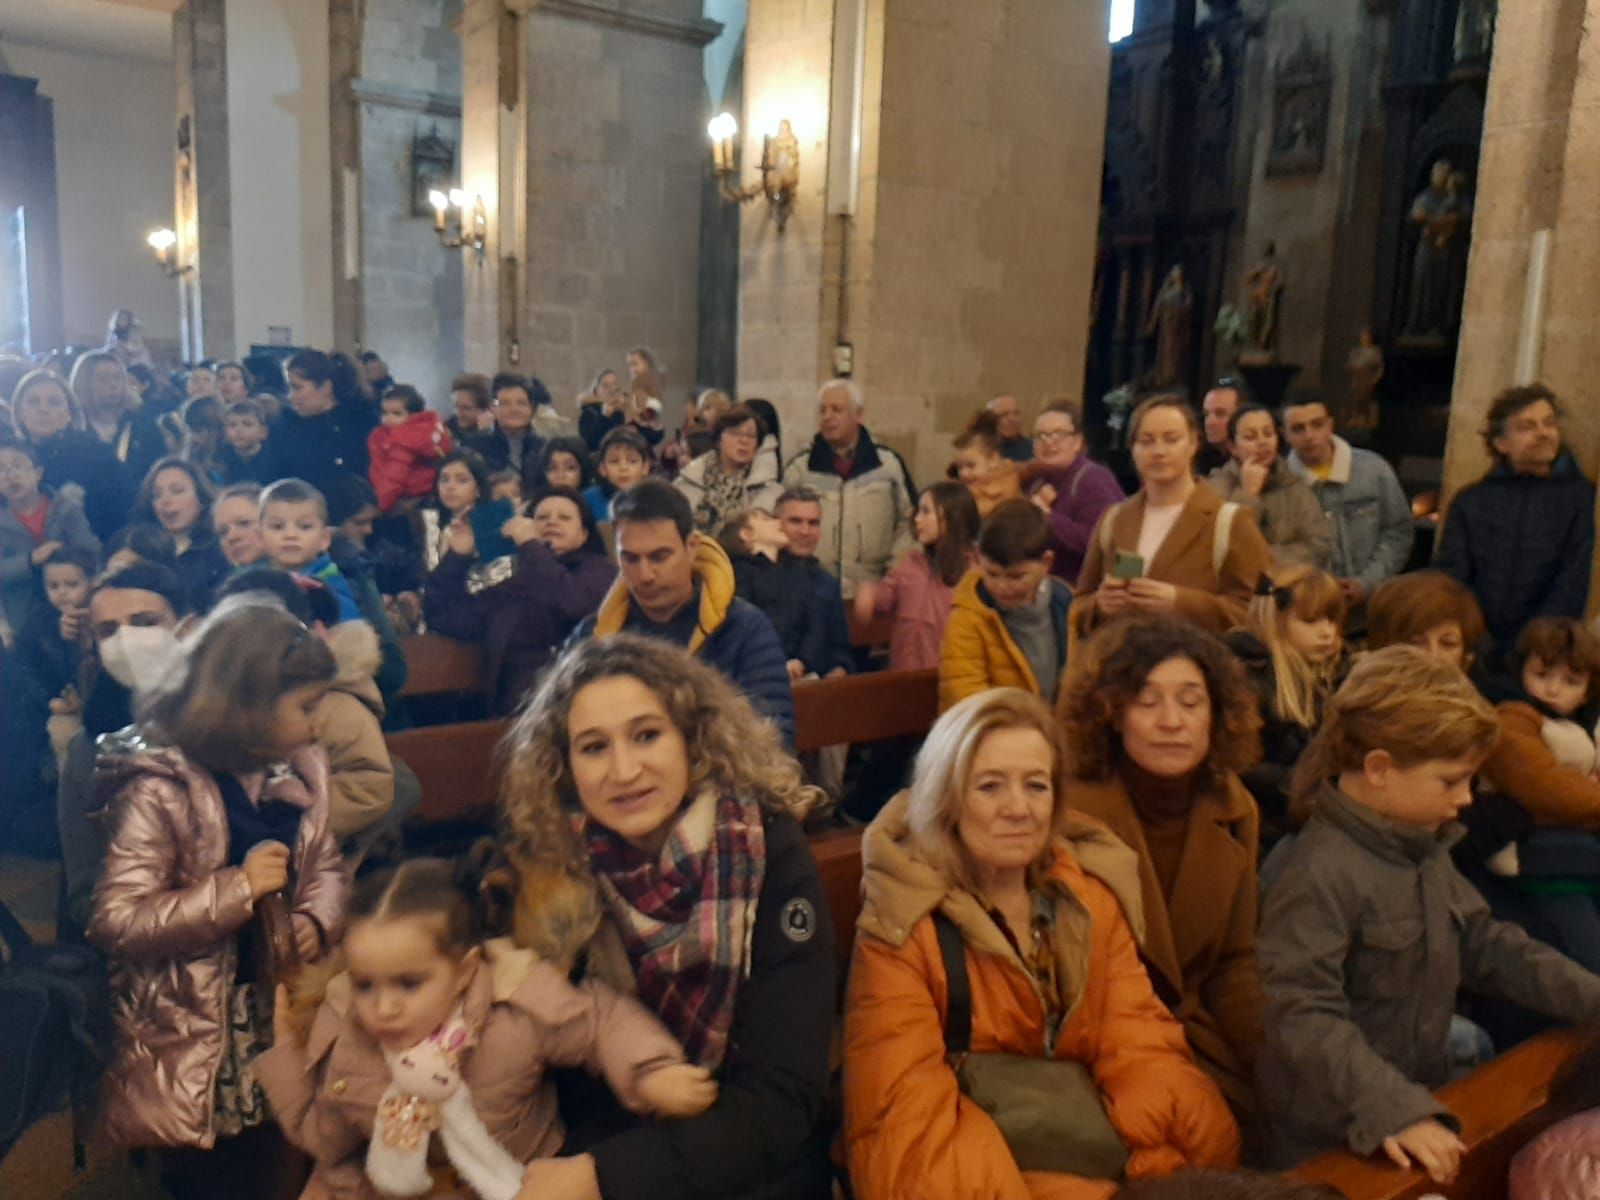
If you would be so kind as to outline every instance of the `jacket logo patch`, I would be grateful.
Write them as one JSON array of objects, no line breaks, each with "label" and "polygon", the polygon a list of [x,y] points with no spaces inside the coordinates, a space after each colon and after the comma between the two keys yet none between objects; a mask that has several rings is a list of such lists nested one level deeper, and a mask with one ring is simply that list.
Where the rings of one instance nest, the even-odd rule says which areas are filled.
[{"label": "jacket logo patch", "polygon": [[814,935],[816,930],[816,911],[812,903],[804,898],[796,897],[787,902],[782,911],[781,922],[783,934],[793,942],[802,944],[809,941]]}]

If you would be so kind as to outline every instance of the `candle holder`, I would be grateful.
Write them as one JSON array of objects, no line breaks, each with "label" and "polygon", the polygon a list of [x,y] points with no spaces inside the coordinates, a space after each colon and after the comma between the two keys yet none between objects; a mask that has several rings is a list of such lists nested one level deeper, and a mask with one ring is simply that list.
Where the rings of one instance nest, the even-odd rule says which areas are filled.
[{"label": "candle holder", "polygon": [[461,188],[451,188],[448,193],[435,189],[429,191],[428,198],[434,214],[433,228],[442,246],[448,249],[467,247],[474,251],[477,262],[481,264],[484,257],[487,233],[487,213],[481,194],[470,197]]},{"label": "candle holder", "polygon": [[146,242],[153,252],[158,265],[169,278],[175,278],[192,270],[192,265],[178,265],[178,239],[176,234],[171,228],[159,228],[147,234]]},{"label": "candle holder", "polygon": [[764,196],[771,206],[779,233],[783,232],[792,209],[798,187],[800,158],[798,140],[788,119],[780,120],[776,133],[764,135],[759,169],[762,178],[759,183],[743,186],[738,183],[739,170],[735,156],[735,141],[738,131],[737,123],[731,114],[724,112],[712,119],[707,128],[713,151],[713,169],[723,199],[730,203],[741,203]]}]

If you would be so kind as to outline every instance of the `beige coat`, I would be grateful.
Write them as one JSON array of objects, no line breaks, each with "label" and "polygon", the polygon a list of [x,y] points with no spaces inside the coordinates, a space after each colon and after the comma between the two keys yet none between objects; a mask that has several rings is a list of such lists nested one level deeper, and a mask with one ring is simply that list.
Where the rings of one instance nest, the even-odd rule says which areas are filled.
[{"label": "beige coat", "polygon": [[1143,951],[1157,987],[1184,1026],[1197,1060],[1219,1083],[1238,1112],[1248,1113],[1253,1104],[1252,1062],[1262,1035],[1262,994],[1256,959],[1257,891],[1256,863],[1259,844],[1259,813],[1252,798],[1237,777],[1229,776],[1224,790],[1200,795],[1195,801],[1170,900],[1163,894],[1136,811],[1122,781],[1072,781],[1067,788],[1069,807],[1103,821],[1115,835],[1137,852],[1146,928]]},{"label": "beige coat", "polygon": [[381,647],[376,633],[366,621],[348,621],[330,628],[326,641],[335,658],[339,675],[313,713],[313,737],[327,756],[329,768],[329,821],[334,837],[341,842],[381,819],[393,807],[395,796],[395,773],[380,724],[385,708],[373,675],[381,661]]},{"label": "beige coat", "polygon": [[[463,1016],[477,1039],[462,1061],[462,1075],[477,1113],[490,1134],[521,1163],[558,1153],[565,1135],[557,1110],[554,1085],[544,1075],[548,1066],[584,1067],[603,1076],[627,1107],[639,1108],[638,1081],[658,1067],[684,1061],[681,1048],[654,1016],[636,1002],[592,981],[574,987],[562,971],[498,938],[484,945],[484,960],[463,997]],[[391,1080],[380,1046],[355,1023],[347,974],[333,979],[303,1045],[282,1041],[257,1060],[257,1074],[286,1137],[316,1161],[307,1194],[344,1200],[379,1200],[363,1169],[378,1105]]]},{"label": "beige coat", "polygon": [[1251,495],[1241,485],[1240,464],[1234,459],[1209,474],[1207,482],[1222,500],[1238,503],[1252,514],[1278,565],[1308,564],[1327,570],[1332,561],[1334,534],[1332,523],[1305,479],[1291,471],[1282,459],[1273,463],[1264,488],[1259,495]]},{"label": "beige coat", "polygon": [[[229,866],[229,830],[221,793],[213,777],[176,749],[146,749],[126,755],[102,756],[97,768],[96,787],[114,795],[108,809],[110,832],[87,935],[112,960],[112,1001],[115,1041],[102,1084],[103,1118],[107,1135],[120,1146],[211,1146],[215,1079],[223,1053],[229,995],[237,967],[234,934],[253,918],[253,899],[242,867]],[[249,796],[281,799],[304,809],[292,858],[294,884],[290,910],[313,918],[330,946],[340,937],[348,881],[328,821],[327,768],[321,752],[312,747],[294,757],[291,776],[270,781],[259,775],[239,777]]]},{"label": "beige coat", "polygon": [[[1213,569],[1214,525],[1223,502],[1209,486],[1199,482],[1144,574],[1148,578],[1177,586],[1176,613],[1219,635],[1241,623],[1260,574],[1273,566],[1272,553],[1248,509],[1239,510],[1233,522],[1220,574]],[[1104,512],[1090,541],[1075,592],[1072,621],[1075,629],[1092,629],[1096,619],[1094,593],[1110,572],[1116,550],[1136,552],[1146,504],[1144,491]],[[1106,554],[1106,522],[1110,523],[1111,554]]]}]

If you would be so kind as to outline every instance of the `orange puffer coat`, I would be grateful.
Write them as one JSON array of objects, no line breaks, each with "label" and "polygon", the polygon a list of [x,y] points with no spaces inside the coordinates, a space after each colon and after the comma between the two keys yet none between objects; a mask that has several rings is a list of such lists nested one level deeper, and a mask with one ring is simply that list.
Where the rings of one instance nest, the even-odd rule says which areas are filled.
[{"label": "orange puffer coat", "polygon": [[[103,1119],[110,1140],[123,1146],[211,1146],[215,1080],[223,1056],[229,995],[236,969],[235,933],[252,918],[254,905],[242,867],[228,865],[229,829],[220,790],[211,775],[175,749],[151,749],[141,743],[122,746],[128,753],[103,754],[97,766],[96,791],[113,797],[107,810],[110,832],[87,935],[112,961],[112,1003],[116,1042],[102,1083]],[[239,776],[248,796],[280,799],[304,809],[292,853],[290,910],[313,918],[329,947],[340,937],[348,884],[338,847],[329,830],[326,760],[319,749],[298,752],[283,777]]]},{"label": "orange puffer coat", "polygon": [[[963,932],[972,994],[972,1052],[1043,1053],[1046,1016],[1033,978],[980,902],[920,855],[908,837],[906,792],[888,805],[867,832],[863,848],[865,898],[850,976],[845,1029],[845,1138],[852,1181],[860,1200],[1102,1200],[1116,1185],[1072,1176],[1021,1172],[990,1116],[961,1093],[943,1046],[947,983],[931,914],[937,908]],[[1069,1007],[1053,1050],[1055,1058],[1083,1062],[1098,1084],[1112,1122],[1130,1150],[1129,1178],[1160,1175],[1190,1166],[1231,1165],[1238,1159],[1240,1135],[1220,1092],[1189,1057],[1182,1028],[1159,1001],[1139,958],[1136,936],[1142,925],[1137,862],[1132,852],[1094,821],[1069,814],[1044,885],[1055,899],[1055,950],[1059,979]]]}]

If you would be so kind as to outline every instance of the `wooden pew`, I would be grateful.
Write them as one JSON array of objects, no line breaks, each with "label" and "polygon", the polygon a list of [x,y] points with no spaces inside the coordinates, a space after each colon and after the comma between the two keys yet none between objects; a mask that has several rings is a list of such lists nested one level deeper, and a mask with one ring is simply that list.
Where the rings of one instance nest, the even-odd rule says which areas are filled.
[{"label": "wooden pew", "polygon": [[817,863],[824,893],[834,928],[841,985],[849,962],[856,922],[862,905],[861,889],[862,867],[861,851],[862,831],[858,829],[838,829],[811,836],[810,846]]},{"label": "wooden pew", "polygon": [[484,690],[482,648],[477,645],[433,634],[415,634],[401,639],[408,667],[407,680],[400,693],[403,698],[459,693],[476,693]]},{"label": "wooden pew", "polygon": [[464,822],[492,825],[499,786],[498,744],[510,725],[507,720],[488,720],[427,727],[391,733],[385,739],[391,755],[404,761],[419,778],[423,798],[409,820],[416,824]]},{"label": "wooden pew", "polygon": [[927,733],[937,715],[937,670],[877,672],[796,683],[793,688],[796,725],[796,751],[806,751],[837,744],[865,744],[894,737]]},{"label": "wooden pew", "polygon": [[1350,1200],[1416,1200],[1434,1193],[1450,1200],[1505,1200],[1509,1165],[1516,1153],[1556,1119],[1547,1107],[1549,1085],[1564,1065],[1590,1041],[1578,1031],[1557,1031],[1531,1039],[1439,1090],[1440,1099],[1462,1122],[1462,1136],[1469,1149],[1456,1182],[1448,1185],[1435,1184],[1420,1172],[1402,1170],[1377,1159],[1364,1159],[1342,1151],[1322,1155],[1289,1173],[1297,1180],[1333,1185]]}]

